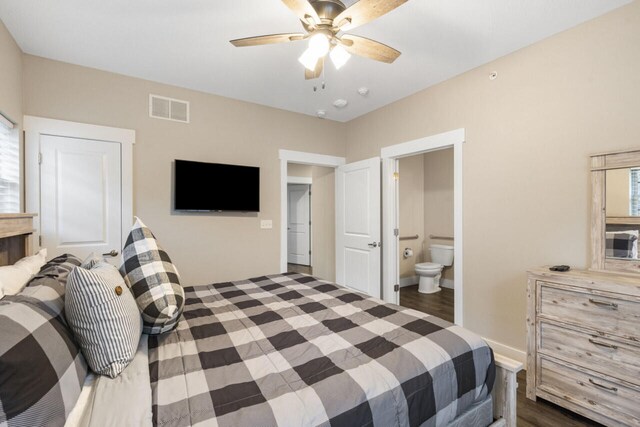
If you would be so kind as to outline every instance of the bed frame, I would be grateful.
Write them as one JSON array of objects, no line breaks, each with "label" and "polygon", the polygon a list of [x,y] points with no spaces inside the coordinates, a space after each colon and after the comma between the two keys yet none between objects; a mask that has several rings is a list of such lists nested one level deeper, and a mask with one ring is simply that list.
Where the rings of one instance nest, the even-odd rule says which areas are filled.
[{"label": "bed frame", "polygon": [[[493,417],[496,421],[490,424],[490,427],[516,427],[516,394],[517,388],[516,375],[522,369],[523,364],[495,353],[496,371],[496,379],[491,397],[465,413],[448,425],[452,427],[476,425],[472,420],[477,419],[485,419],[482,414],[486,414],[491,400],[493,407]],[[33,219],[37,214],[17,213],[15,214],[0,214],[0,266],[11,265],[24,256],[32,255],[33,251],[32,236],[33,230]]]}]

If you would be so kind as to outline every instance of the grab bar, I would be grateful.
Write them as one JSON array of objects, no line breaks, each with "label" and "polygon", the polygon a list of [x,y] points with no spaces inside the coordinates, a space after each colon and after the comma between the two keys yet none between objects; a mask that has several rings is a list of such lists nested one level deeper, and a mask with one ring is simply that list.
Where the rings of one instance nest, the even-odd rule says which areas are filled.
[{"label": "grab bar", "polygon": [[401,241],[406,240],[414,240],[419,239],[419,235],[415,234],[417,235],[409,236],[405,236],[399,237],[400,242]]},{"label": "grab bar", "polygon": [[443,236],[439,236],[431,234],[429,237],[430,239],[447,240],[454,240],[454,238],[453,237]]}]

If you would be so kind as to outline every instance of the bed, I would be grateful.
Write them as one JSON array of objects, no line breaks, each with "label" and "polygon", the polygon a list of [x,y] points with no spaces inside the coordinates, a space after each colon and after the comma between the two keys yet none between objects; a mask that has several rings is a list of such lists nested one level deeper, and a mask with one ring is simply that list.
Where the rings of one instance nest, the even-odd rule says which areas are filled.
[{"label": "bed", "polygon": [[[146,336],[141,340],[134,361],[115,379],[89,374],[67,421],[68,426],[115,425],[138,425],[183,426],[301,425],[468,426],[506,425],[503,410],[494,411],[492,407],[507,408],[510,392],[505,385],[505,370],[495,362],[492,350],[481,338],[465,329],[429,315],[397,306],[304,274],[287,273],[203,286],[185,287],[185,308],[177,328],[165,334]],[[492,392],[502,401],[492,402]]]}]

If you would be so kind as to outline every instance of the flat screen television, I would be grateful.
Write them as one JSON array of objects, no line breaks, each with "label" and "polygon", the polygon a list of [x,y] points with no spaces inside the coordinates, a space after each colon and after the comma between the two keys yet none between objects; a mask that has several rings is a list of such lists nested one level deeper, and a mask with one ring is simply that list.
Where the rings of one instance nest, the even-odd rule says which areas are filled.
[{"label": "flat screen television", "polygon": [[174,209],[180,211],[200,211],[204,212],[221,211],[260,212],[260,167],[255,167],[180,160],[175,160],[174,203]]}]

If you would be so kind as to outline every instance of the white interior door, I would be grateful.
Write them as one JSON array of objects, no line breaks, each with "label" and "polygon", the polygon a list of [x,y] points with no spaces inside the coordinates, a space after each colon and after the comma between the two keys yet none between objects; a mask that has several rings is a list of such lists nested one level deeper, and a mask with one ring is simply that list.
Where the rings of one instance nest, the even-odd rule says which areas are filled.
[{"label": "white interior door", "polygon": [[310,265],[310,185],[304,184],[289,184],[287,188],[288,194],[288,262],[293,264]]},{"label": "white interior door", "polygon": [[381,186],[380,157],[370,159],[341,166],[336,169],[336,279],[337,283],[376,297],[380,297],[381,289]]},{"label": "white interior door", "polygon": [[[83,258],[93,253],[100,255],[113,251],[119,253],[122,247],[121,148],[120,143],[56,136],[42,135],[40,139],[41,162],[40,167],[40,223],[41,247],[47,248],[49,258],[66,253],[71,253]],[[106,257],[116,263],[116,257]]]}]

